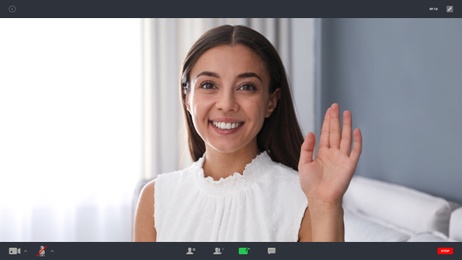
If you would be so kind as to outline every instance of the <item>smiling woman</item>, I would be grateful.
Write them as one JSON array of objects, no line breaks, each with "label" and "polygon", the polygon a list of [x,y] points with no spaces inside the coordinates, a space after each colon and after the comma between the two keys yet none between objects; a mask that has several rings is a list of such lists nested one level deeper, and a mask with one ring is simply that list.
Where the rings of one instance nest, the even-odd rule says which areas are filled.
[{"label": "smiling woman", "polygon": [[310,132],[304,141],[296,116],[285,69],[278,54],[272,45],[263,35],[245,26],[224,25],[209,30],[197,40],[188,53],[183,65],[180,88],[188,133],[190,153],[195,163],[183,170],[160,175],[144,187],[139,200],[135,220],[134,241],[344,241],[342,199],[355,170],[361,151],[361,134],[359,129],[352,130],[352,117],[349,111],[343,112],[343,126],[340,125],[339,105],[334,104],[327,110],[322,127],[318,152],[314,156],[315,136]]}]

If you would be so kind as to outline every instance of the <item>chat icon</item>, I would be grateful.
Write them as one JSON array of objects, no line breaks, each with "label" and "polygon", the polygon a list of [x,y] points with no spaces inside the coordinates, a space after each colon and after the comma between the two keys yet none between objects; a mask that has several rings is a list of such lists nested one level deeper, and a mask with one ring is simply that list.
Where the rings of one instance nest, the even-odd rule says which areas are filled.
[{"label": "chat icon", "polygon": [[276,254],[276,248],[274,247],[269,247],[267,251],[269,255],[272,254]]}]

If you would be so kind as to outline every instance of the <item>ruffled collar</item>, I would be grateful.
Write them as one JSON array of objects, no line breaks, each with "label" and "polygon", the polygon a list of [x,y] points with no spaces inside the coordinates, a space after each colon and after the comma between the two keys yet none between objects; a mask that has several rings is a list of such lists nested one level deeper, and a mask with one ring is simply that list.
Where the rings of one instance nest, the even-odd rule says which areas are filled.
[{"label": "ruffled collar", "polygon": [[196,179],[202,190],[209,193],[216,195],[224,194],[235,191],[244,189],[248,187],[254,183],[262,174],[266,173],[268,168],[275,164],[267,153],[268,152],[264,151],[256,156],[251,162],[246,165],[244,170],[242,174],[236,172],[229,176],[225,178],[221,178],[218,180],[214,180],[211,176],[205,177],[204,172],[202,167],[204,162],[204,156],[195,162],[192,166],[195,170],[196,175]]}]

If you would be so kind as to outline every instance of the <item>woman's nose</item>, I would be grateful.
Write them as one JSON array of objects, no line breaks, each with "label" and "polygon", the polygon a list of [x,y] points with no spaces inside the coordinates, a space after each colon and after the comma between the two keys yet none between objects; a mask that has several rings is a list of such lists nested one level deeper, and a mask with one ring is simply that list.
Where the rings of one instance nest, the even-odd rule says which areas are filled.
[{"label": "woman's nose", "polygon": [[226,92],[227,93],[223,92],[219,97],[216,103],[216,105],[219,110],[223,110],[225,112],[234,112],[239,110],[239,106],[238,104],[235,96],[234,93]]}]

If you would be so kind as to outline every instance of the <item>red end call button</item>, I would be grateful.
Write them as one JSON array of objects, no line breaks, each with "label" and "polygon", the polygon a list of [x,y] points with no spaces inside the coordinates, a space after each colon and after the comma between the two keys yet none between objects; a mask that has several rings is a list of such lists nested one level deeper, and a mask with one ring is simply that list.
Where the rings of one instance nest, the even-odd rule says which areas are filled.
[{"label": "red end call button", "polygon": [[438,248],[438,254],[443,255],[452,255],[453,253],[453,248]]}]

